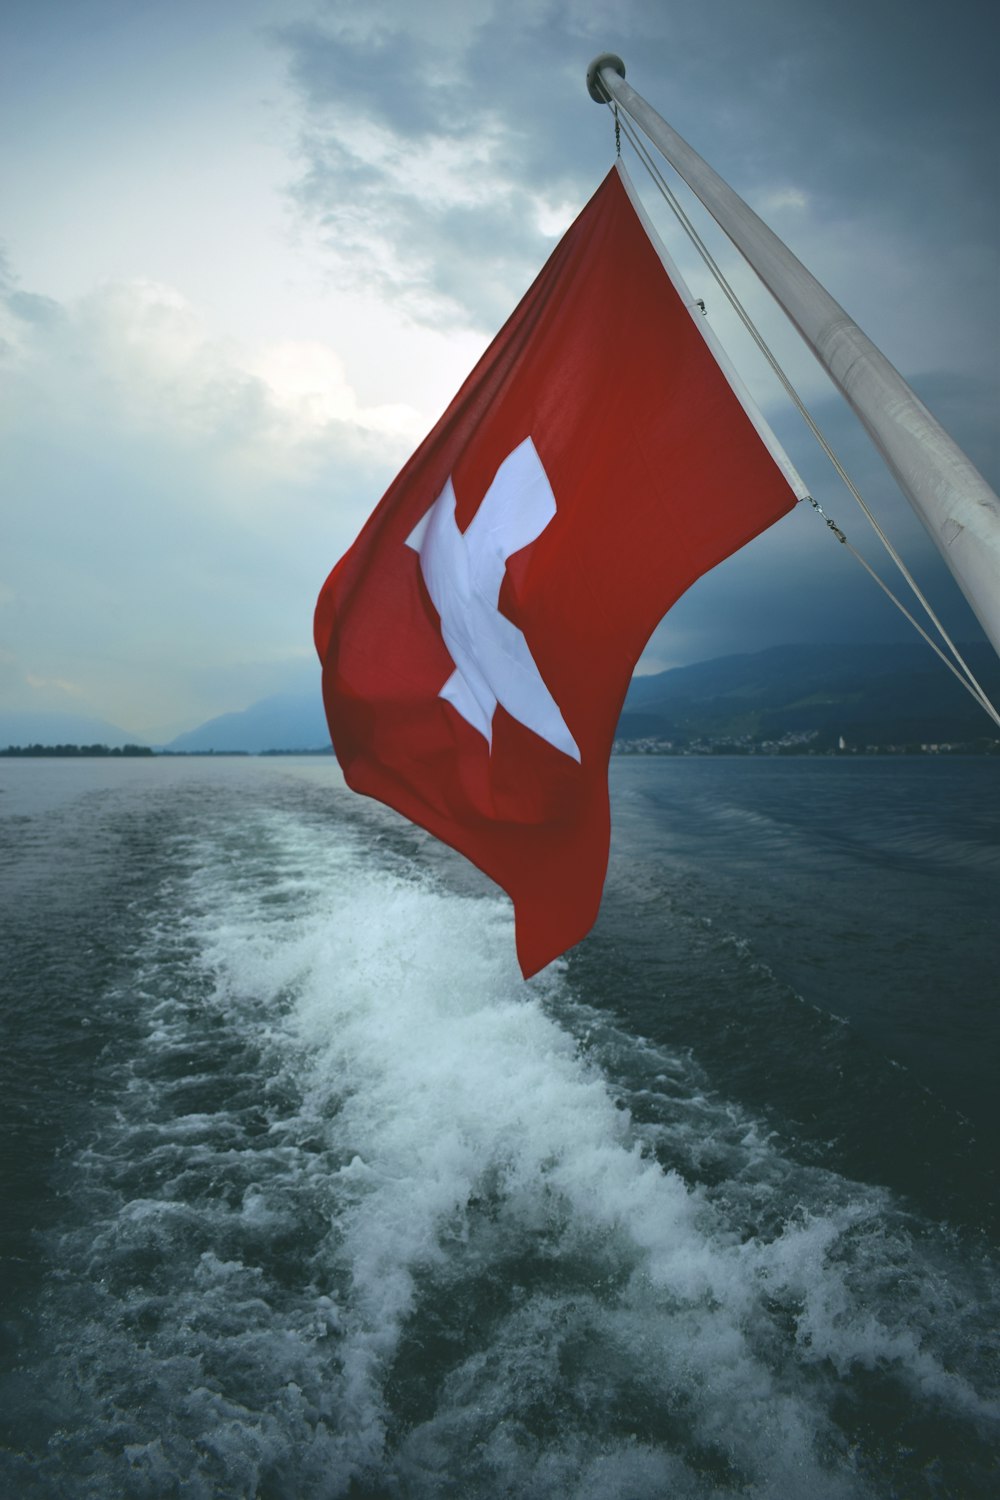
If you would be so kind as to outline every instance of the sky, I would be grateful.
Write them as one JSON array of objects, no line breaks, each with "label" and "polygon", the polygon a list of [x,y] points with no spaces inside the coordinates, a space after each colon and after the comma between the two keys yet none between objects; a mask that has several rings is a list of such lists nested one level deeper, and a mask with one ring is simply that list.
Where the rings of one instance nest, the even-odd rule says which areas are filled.
[{"label": "sky", "polygon": [[[317,591],[399,468],[437,418],[614,160],[613,121],[585,90],[586,65],[606,49],[622,55],[630,81],[776,230],[891,359],[995,487],[1000,487],[1000,96],[995,85],[1000,8],[983,0],[618,0],[614,8],[575,0],[3,0],[0,32],[0,712],[57,711],[96,714],[153,743],[273,693],[309,691],[319,682],[310,633]],[[906,640],[909,629],[806,505],[692,588],[654,634],[639,670],[650,671],[779,643]],[[711,241],[849,470],[962,640],[979,630],[854,419],[718,235]],[[625,145],[626,162],[671,251],[813,494],[867,553],[866,523],[721,306],[721,298]]]}]

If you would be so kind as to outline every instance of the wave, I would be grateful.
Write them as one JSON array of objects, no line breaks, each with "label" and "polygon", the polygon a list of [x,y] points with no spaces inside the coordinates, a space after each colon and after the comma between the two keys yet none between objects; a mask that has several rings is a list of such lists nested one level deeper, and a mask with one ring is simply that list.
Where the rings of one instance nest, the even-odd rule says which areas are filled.
[{"label": "wave", "polygon": [[[124,985],[107,1000],[135,1018],[126,1043],[109,1051],[92,1133],[65,1165],[68,1220],[47,1247],[52,1263],[37,1380],[13,1391],[24,1417],[25,1454],[11,1470],[23,1496],[426,1496],[817,1497],[934,1492],[943,1447],[966,1495],[984,1494],[1000,1405],[981,1330],[997,1317],[996,1266],[906,1212],[888,1193],[794,1158],[755,1117],[720,1096],[694,1058],[636,1036],[558,965],[526,987],[515,968],[509,906],[497,897],[455,893],[394,844],[379,809],[346,818],[225,807],[180,830]],[[39,1389],[60,1418],[53,1434],[39,1413]]]}]

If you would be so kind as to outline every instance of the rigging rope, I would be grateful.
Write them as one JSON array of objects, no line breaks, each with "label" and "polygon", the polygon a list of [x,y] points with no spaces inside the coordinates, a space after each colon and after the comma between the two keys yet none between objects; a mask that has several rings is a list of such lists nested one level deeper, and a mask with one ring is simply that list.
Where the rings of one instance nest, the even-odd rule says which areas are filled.
[{"label": "rigging rope", "polygon": [[822,518],[826,525],[894,604],[950,672],[996,723],[1000,726],[1000,717],[989,699],[981,689],[970,671],[968,681],[953,661],[949,659],[919,622],[894,593],[867,560],[850,542],[842,530],[826,513],[813,496],[807,495],[806,499]]},{"label": "rigging rope", "polygon": [[674,193],[655,159],[639,136],[629,117],[608,99],[607,103],[615,118],[616,144],[620,156],[619,131],[623,131],[655,185],[705,263],[711,274],[851,495],[863,512],[888,555],[906,582],[952,655],[947,656],[891,589],[811,496],[807,498],[829,527],[987,714],[1000,726],[1000,714],[984,691],[927,599],[839,459],[769,346],[740,300],[738,295]]}]

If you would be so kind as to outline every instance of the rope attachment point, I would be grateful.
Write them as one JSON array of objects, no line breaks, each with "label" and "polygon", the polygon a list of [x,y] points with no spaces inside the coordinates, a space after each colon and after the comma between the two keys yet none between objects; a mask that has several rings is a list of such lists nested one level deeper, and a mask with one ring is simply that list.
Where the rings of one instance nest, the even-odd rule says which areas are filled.
[{"label": "rope attachment point", "polygon": [[617,54],[606,52],[595,57],[587,69],[586,80],[588,92],[593,100],[601,104],[610,103],[610,97],[600,77],[601,70],[606,67],[611,69],[624,79],[626,75],[625,64]]}]

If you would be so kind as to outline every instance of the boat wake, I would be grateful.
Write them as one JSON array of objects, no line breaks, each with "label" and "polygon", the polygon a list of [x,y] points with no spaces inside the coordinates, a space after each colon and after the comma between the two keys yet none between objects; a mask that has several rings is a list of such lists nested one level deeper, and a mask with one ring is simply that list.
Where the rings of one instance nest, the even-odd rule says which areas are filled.
[{"label": "boat wake", "polygon": [[11,1471],[21,1496],[539,1496],[844,1497],[927,1492],[942,1443],[962,1455],[962,1494],[984,1494],[1000,1408],[981,1329],[997,1314],[996,1268],[961,1254],[946,1233],[907,1216],[888,1193],[792,1158],[753,1117],[717,1095],[694,1059],[633,1035],[557,966],[526,988],[514,965],[510,910],[503,899],[454,893],[389,844],[372,845],[379,810],[348,825],[267,811],[181,833],[121,986],[106,1003],[135,1015],[141,1042],[109,1050],[91,1135],[64,1164],[67,1217],[46,1246],[52,1271],[40,1316],[37,1373],[10,1390],[25,1448]]}]

